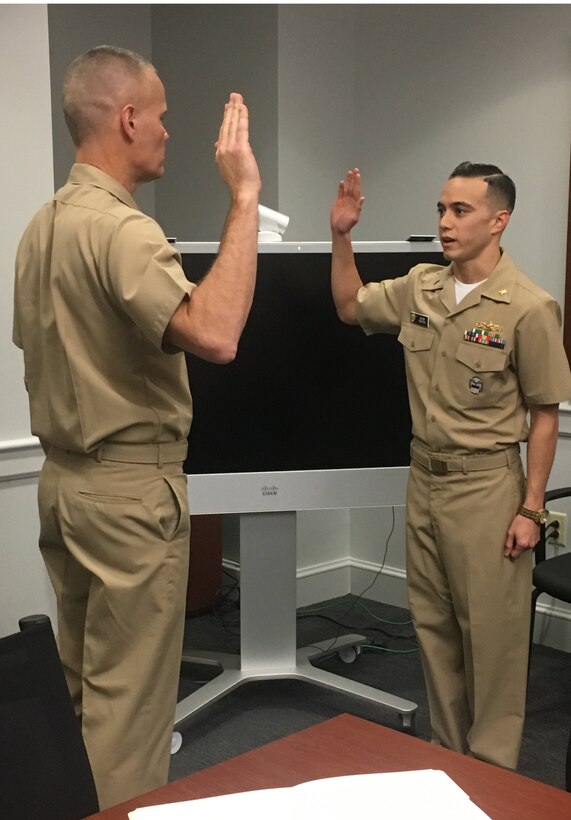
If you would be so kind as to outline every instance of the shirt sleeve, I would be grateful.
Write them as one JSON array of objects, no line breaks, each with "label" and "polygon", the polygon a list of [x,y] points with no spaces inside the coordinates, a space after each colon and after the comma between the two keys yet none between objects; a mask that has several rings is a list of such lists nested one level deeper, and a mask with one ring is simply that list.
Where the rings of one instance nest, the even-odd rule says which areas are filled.
[{"label": "shirt sleeve", "polygon": [[516,368],[521,389],[528,406],[559,403],[571,398],[571,373],[566,353],[561,338],[561,312],[558,304],[552,297],[538,302],[533,308],[526,312],[516,328]]},{"label": "shirt sleeve", "polygon": [[382,332],[396,334],[400,333],[402,312],[410,277],[410,273],[405,276],[367,284],[358,290],[356,302],[356,318],[365,333],[369,335]]},{"label": "shirt sleeve", "polygon": [[196,285],[186,279],[178,252],[167,240],[159,225],[151,218],[134,210],[132,215],[123,220],[115,232],[109,248],[108,269],[110,286],[119,305],[125,311],[147,339],[158,348],[162,348],[163,336],[173,314],[183,299],[189,298]]}]

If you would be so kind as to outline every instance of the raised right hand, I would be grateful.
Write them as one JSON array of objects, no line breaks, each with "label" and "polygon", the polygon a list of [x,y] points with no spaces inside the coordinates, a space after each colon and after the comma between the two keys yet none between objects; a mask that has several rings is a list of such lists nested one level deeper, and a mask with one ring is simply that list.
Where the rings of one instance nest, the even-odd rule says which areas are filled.
[{"label": "raised right hand", "polygon": [[225,110],[216,145],[215,159],[222,177],[229,189],[233,199],[237,198],[242,194],[258,194],[261,188],[261,181],[258,166],[249,142],[249,131],[248,110],[241,95],[233,92],[225,106]]},{"label": "raised right hand", "polygon": [[358,223],[365,197],[361,195],[361,177],[358,167],[347,172],[345,179],[340,182],[337,197],[333,204],[330,215],[330,221],[332,232],[339,234],[348,234],[354,226]]}]

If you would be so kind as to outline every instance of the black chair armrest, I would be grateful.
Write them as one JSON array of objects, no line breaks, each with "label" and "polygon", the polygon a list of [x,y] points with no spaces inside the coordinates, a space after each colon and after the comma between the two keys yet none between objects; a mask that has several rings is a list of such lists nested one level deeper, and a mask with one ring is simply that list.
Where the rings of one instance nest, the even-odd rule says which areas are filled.
[{"label": "black chair armrest", "polygon": [[[536,566],[545,560],[546,556],[546,525],[541,525],[540,530],[540,539],[535,548],[535,564]],[[566,497],[571,497],[571,487],[565,487],[546,491],[544,498],[544,507],[548,508],[548,506],[551,501]]]}]

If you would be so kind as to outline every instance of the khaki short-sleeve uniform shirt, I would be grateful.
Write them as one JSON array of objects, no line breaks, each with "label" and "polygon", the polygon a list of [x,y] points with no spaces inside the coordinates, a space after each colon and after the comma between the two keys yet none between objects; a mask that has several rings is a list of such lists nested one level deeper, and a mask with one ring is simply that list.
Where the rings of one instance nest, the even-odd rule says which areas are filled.
[{"label": "khaki short-sleeve uniform shirt", "polygon": [[187,437],[192,417],[192,404],[183,352],[168,353],[162,348],[164,331],[180,302],[190,297],[194,285],[186,281],[178,253],[167,241],[159,225],[139,210],[133,198],[119,182],[91,165],[75,164],[67,182],[35,216],[23,236],[17,251],[13,340],[24,351],[26,383],[30,400],[32,432],[44,441],[64,449],[89,452],[104,441],[149,442],[182,440]]},{"label": "khaki short-sleeve uniform shirt", "polygon": [[530,406],[559,403],[571,397],[571,375],[560,332],[561,314],[557,302],[517,269],[505,251],[492,275],[457,304],[451,266],[417,265],[406,276],[363,286],[358,292],[356,309],[358,321],[367,334],[382,332],[397,334],[404,351],[414,438],[431,452],[466,453],[495,451],[528,439],[527,413]]}]

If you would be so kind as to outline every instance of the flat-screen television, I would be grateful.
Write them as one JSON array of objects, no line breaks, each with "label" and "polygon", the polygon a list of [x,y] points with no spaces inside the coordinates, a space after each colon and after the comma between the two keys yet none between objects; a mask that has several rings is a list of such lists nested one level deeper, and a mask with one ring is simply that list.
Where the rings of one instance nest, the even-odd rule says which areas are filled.
[{"label": "flat-screen television", "polygon": [[[187,359],[194,409],[185,470],[189,477],[189,500],[192,514],[255,512],[393,505],[404,503],[411,428],[402,349],[395,336],[384,334],[368,336],[358,327],[344,325],[336,315],[330,287],[331,243],[272,242],[259,245],[256,292],[235,360],[229,365],[215,365],[190,355]],[[401,276],[419,262],[443,262],[439,242],[354,242],[358,270],[365,282]],[[182,243],[177,243],[187,279],[198,282],[206,274],[217,254],[218,243]]]}]

